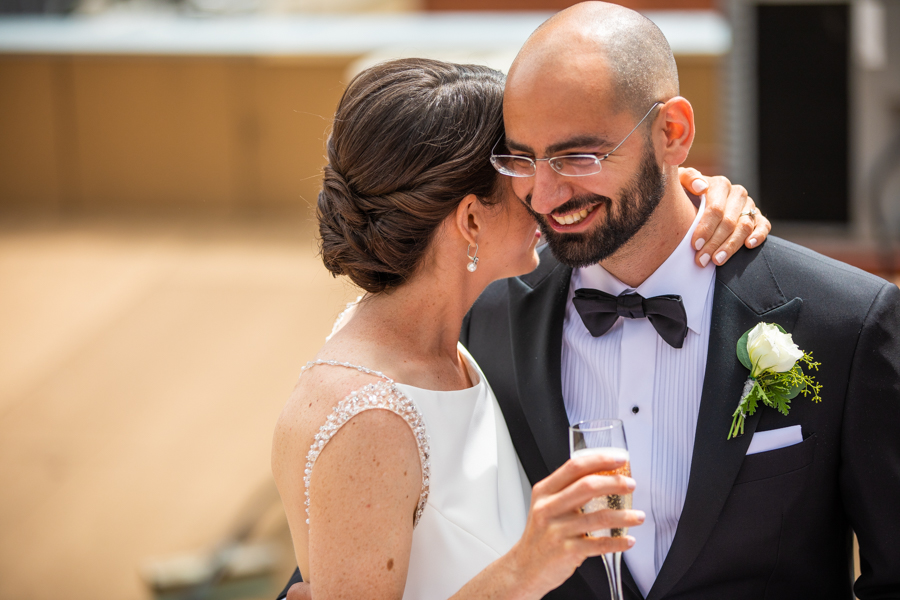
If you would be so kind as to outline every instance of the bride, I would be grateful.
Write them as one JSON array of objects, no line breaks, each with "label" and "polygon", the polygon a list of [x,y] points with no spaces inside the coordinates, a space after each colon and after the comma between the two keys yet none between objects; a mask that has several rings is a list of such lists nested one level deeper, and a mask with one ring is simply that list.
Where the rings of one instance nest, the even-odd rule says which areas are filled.
[{"label": "bride", "polygon": [[[458,338],[464,315],[490,282],[531,272],[539,262],[536,223],[489,162],[491,148],[502,133],[503,75],[488,68],[413,58],[380,64],[360,74],[348,85],[335,116],[318,208],[322,260],[333,275],[345,275],[366,293],[305,369],[276,426],[272,459],[274,475],[286,510],[299,568],[313,598],[539,598],[564,582],[587,557],[630,548],[634,538],[586,538],[583,531],[640,525],[644,514],[633,509],[582,514],[578,508],[597,495],[628,493],[636,484],[631,478],[591,475],[619,466],[604,456],[573,459],[530,489],[489,384]],[[762,218],[753,232],[734,227],[734,215],[753,205],[744,191],[716,179],[717,196],[706,203],[726,208],[706,212],[695,236],[711,240],[699,253],[734,252],[745,238],[763,241],[770,227]],[[682,184],[706,183],[696,172],[681,172]]]}]

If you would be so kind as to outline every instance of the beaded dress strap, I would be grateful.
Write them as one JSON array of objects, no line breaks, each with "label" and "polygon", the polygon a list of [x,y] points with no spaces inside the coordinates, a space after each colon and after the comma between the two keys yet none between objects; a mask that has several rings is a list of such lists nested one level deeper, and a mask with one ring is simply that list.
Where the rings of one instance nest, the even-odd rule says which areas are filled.
[{"label": "beaded dress strap", "polygon": [[349,363],[318,360],[309,362],[302,368],[301,373],[317,365],[337,366],[354,369],[364,373],[379,377],[383,381],[368,384],[359,390],[352,392],[337,405],[316,434],[307,456],[304,474],[305,498],[307,518],[306,523],[309,524],[310,486],[312,469],[318,457],[326,445],[339,430],[352,418],[363,411],[374,409],[388,410],[403,418],[412,430],[416,440],[422,472],[422,484],[419,501],[414,516],[414,527],[418,524],[428,499],[430,487],[430,447],[423,417],[413,401],[408,398],[397,386],[394,381],[382,373]]},{"label": "beaded dress strap", "polygon": [[320,365],[337,366],[349,368],[357,370],[363,373],[373,375],[393,384],[394,381],[379,371],[375,371],[362,366],[356,365],[350,363],[331,360],[317,360],[307,362],[305,366],[301,368],[301,374],[306,371],[315,366]]},{"label": "beaded dress strap", "polygon": [[364,296],[360,295],[354,301],[347,303],[343,311],[339,314],[334,323],[332,329],[331,333],[325,338],[326,342],[330,340],[334,334],[338,331],[347,313],[353,308],[359,304],[363,297]]}]

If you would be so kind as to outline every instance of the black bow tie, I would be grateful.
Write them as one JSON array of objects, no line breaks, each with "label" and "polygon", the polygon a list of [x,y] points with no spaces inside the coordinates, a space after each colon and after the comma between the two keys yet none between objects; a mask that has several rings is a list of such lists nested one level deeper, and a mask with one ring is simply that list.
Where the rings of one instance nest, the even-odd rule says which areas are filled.
[{"label": "black bow tie", "polygon": [[636,293],[623,294],[617,297],[595,289],[583,288],[575,291],[573,303],[587,329],[595,338],[604,335],[614,324],[619,317],[634,318],[647,318],[664,341],[674,348],[681,348],[687,333],[687,319],[681,296],[675,295],[667,295],[645,298]]}]

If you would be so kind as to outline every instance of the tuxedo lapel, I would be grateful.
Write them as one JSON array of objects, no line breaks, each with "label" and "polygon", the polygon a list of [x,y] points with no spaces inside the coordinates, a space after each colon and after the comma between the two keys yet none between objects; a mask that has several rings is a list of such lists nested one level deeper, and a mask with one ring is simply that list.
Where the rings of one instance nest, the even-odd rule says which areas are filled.
[{"label": "tuxedo lapel", "polygon": [[510,329],[519,402],[544,463],[544,469],[528,469],[532,485],[548,475],[568,459],[568,420],[563,403],[561,377],[562,330],[571,269],[559,263],[548,250],[541,254],[541,265],[534,271],[524,277],[510,279]]},{"label": "tuxedo lapel", "polygon": [[[610,594],[610,588],[602,556],[588,558],[576,571],[588,584],[597,599],[605,600]],[[623,587],[623,593],[625,600],[644,600],[624,560],[621,563],[621,572]]]},{"label": "tuxedo lapel", "polygon": [[655,582],[647,596],[647,600],[659,600],[669,592],[692,565],[712,531],[729,495],[760,417],[761,409],[746,420],[744,435],[732,440],[726,439],[748,372],[736,358],[736,344],[742,334],[761,321],[778,323],[791,332],[802,305],[802,299],[796,298],[788,301],[782,293],[767,263],[763,246],[755,250],[738,252],[725,266],[717,268],[707,362],[686,499],[673,542]]}]

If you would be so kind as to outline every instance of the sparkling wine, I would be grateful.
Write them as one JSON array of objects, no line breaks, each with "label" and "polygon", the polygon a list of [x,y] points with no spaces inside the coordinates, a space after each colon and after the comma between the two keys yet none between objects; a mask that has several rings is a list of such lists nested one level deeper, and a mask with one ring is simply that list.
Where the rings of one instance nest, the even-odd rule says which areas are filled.
[{"label": "sparkling wine", "polygon": [[[620,475],[631,475],[630,463],[623,421],[615,419],[601,419],[576,423],[569,427],[570,456],[593,455],[598,454],[623,461],[623,465],[616,469],[596,473],[603,476]],[[604,553],[603,558],[609,583],[611,600],[623,600],[621,580],[621,552]],[[622,495],[607,495],[595,498],[582,507],[582,512],[593,512],[601,510],[609,510],[630,509],[632,505],[632,494]],[[628,528],[614,528],[593,531],[584,535],[594,537],[621,537],[626,535]]]},{"label": "sparkling wine", "polygon": [[[609,476],[620,475],[631,476],[629,454],[626,449],[613,447],[580,448],[571,454],[573,458],[590,455],[602,455],[615,459],[625,461],[623,465],[616,469],[596,472],[595,475]],[[582,511],[586,513],[607,509],[619,510],[632,508],[632,493],[623,495],[613,494],[596,497],[582,507]],[[592,537],[624,537],[627,533],[627,528],[609,528],[592,531],[587,534]]]}]

